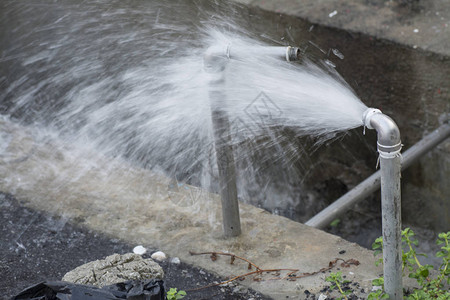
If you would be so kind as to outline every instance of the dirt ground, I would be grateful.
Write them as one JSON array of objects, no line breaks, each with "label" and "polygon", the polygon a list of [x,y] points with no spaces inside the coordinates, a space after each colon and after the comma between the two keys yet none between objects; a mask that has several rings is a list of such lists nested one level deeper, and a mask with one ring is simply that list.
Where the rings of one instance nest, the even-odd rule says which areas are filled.
[{"label": "dirt ground", "polygon": [[[8,299],[27,287],[44,281],[61,280],[64,274],[78,266],[93,260],[101,259],[114,253],[124,254],[132,251],[134,246],[121,241],[72,224],[66,218],[47,215],[32,210],[23,206],[11,195],[0,193],[0,299]],[[178,264],[165,262],[161,263],[165,273],[164,281],[167,289],[174,287],[184,290],[194,289],[224,280],[201,269],[184,263]],[[243,299],[271,299],[252,290],[234,285],[215,287],[189,292],[185,299]]]}]

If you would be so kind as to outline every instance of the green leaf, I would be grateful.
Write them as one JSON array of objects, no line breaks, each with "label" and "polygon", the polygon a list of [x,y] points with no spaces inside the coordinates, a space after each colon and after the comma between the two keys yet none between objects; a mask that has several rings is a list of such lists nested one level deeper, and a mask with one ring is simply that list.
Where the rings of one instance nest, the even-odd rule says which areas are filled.
[{"label": "green leaf", "polygon": [[372,280],[372,285],[375,286],[383,286],[384,284],[384,278],[382,277],[380,278],[379,278]]},{"label": "green leaf", "polygon": [[438,236],[439,239],[445,239],[446,238],[448,234],[443,233],[439,233]]},{"label": "green leaf", "polygon": [[375,264],[377,266],[378,266],[384,262],[382,261],[384,260],[380,259],[376,261]]},{"label": "green leaf", "polygon": [[338,218],[336,219],[334,219],[329,225],[332,227],[336,227],[340,224],[341,220]]},{"label": "green leaf", "polygon": [[439,251],[436,253],[436,257],[443,257],[447,255],[443,252],[443,251]]},{"label": "green leaf", "polygon": [[421,270],[420,271],[420,275],[425,278],[429,276],[429,270],[427,269],[423,269]]}]

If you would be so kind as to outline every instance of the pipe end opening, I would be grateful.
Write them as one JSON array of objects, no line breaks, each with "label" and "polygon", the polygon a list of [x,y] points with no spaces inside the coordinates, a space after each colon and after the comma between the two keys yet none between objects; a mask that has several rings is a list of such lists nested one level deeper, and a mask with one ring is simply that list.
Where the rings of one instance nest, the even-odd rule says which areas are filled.
[{"label": "pipe end opening", "polygon": [[298,47],[294,47],[288,46],[286,50],[286,59],[289,63],[291,61],[296,61],[300,60],[300,50]]},{"label": "pipe end opening", "polygon": [[369,129],[375,129],[371,126],[370,122],[373,115],[382,113],[381,110],[374,108],[368,108],[363,114],[362,119],[363,125]]}]

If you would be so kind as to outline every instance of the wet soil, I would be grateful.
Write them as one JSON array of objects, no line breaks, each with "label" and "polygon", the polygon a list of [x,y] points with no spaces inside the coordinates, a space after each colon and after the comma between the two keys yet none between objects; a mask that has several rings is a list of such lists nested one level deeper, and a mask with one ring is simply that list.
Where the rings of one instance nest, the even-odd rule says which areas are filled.
[{"label": "wet soil", "polygon": [[[0,299],[8,299],[27,287],[45,281],[60,280],[65,273],[87,262],[103,258],[114,253],[124,254],[132,251],[134,246],[121,241],[95,232],[76,225],[64,217],[52,216],[22,206],[19,201],[11,195],[0,192]],[[164,281],[167,288],[175,287],[184,290],[194,289],[222,281],[223,279],[196,267],[184,263],[178,264],[165,262],[161,263],[165,273]],[[196,291],[189,291],[185,299],[217,299],[221,300],[242,299],[271,299],[252,290],[234,284],[226,286],[213,287]]]}]

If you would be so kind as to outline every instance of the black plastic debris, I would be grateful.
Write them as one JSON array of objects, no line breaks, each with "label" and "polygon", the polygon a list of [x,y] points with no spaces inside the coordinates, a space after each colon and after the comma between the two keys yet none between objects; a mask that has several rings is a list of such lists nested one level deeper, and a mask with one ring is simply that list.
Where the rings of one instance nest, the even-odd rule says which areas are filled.
[{"label": "black plastic debris", "polygon": [[82,285],[59,281],[53,282],[45,282],[37,284],[26,289],[10,300],[94,300],[92,299],[101,300],[130,299],[131,300],[165,300],[165,291],[163,280],[152,279],[151,280],[141,281],[133,280],[106,286],[102,288],[86,285]]}]

